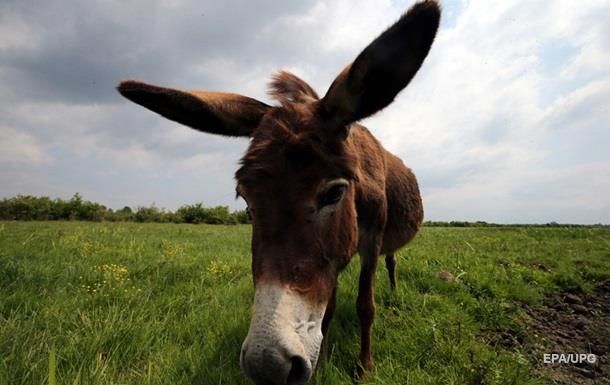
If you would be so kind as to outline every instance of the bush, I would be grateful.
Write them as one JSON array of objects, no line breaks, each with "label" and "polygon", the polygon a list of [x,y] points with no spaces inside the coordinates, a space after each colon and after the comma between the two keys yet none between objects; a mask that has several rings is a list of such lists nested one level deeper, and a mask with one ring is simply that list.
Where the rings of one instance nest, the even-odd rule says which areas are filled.
[{"label": "bush", "polygon": [[238,224],[250,224],[251,222],[250,217],[247,211],[245,210],[236,210],[232,214]]},{"label": "bush", "polygon": [[149,207],[138,207],[134,215],[135,222],[164,222],[164,211],[158,208],[154,204]]},{"label": "bush", "polygon": [[228,206],[215,206],[217,207],[207,208],[208,216],[205,223],[214,224],[237,224],[237,222],[233,216],[229,212]]},{"label": "bush", "polygon": [[228,206],[219,206],[208,208],[204,207],[202,203],[197,203],[192,205],[185,205],[180,207],[175,213],[182,218],[183,223],[189,223],[196,224],[200,223],[213,224],[235,224],[240,223],[234,214],[230,214]]},{"label": "bush", "polygon": [[205,220],[207,215],[206,210],[202,203],[198,203],[191,205],[184,205],[179,208],[176,212],[177,215],[179,215],[183,223],[192,223],[190,224],[206,223]]},{"label": "bush", "polygon": [[108,216],[107,214],[106,220],[108,220],[116,222],[120,222],[135,221],[135,216],[132,210],[129,206],[126,206],[121,209],[116,211],[109,210]]}]

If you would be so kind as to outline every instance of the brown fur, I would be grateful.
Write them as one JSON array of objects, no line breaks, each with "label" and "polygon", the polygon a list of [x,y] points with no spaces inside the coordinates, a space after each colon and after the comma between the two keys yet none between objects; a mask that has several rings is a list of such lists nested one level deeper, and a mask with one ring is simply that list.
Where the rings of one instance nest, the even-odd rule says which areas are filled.
[{"label": "brown fur", "polygon": [[[273,107],[240,95],[220,93],[178,91],[131,81],[121,83],[118,88],[124,96],[168,118],[206,132],[251,137],[251,143],[235,175],[238,193],[247,201],[253,222],[252,247],[252,268],[254,284],[272,281],[302,293],[312,302],[326,307],[322,328],[325,335],[335,307],[337,276],[358,250],[360,255],[361,269],[357,307],[361,328],[360,368],[367,370],[372,369],[371,330],[375,312],[374,293],[374,277],[379,255],[384,254],[392,288],[396,286],[394,253],[414,237],[423,221],[423,209],[416,177],[400,159],[386,151],[366,128],[356,123],[360,119],[373,114],[387,106],[414,76],[429,51],[439,23],[440,9],[436,1],[424,1],[417,4],[375,40],[349,65],[339,74],[324,97],[320,99],[312,88],[293,74],[283,71],[273,76],[269,92],[282,106]],[[334,182],[347,184],[339,199],[328,205]]]}]

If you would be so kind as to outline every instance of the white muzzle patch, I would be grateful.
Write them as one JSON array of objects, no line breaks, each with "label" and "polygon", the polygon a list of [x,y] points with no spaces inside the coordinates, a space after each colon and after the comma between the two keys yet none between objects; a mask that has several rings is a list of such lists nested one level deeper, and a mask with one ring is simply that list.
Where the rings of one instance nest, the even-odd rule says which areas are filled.
[{"label": "white muzzle patch", "polygon": [[296,291],[274,284],[260,284],[256,287],[252,318],[248,334],[243,344],[240,359],[240,365],[245,374],[259,384],[263,383],[284,384],[294,385],[307,383],[317,363],[323,337],[321,327],[326,305],[316,305],[312,304]]}]

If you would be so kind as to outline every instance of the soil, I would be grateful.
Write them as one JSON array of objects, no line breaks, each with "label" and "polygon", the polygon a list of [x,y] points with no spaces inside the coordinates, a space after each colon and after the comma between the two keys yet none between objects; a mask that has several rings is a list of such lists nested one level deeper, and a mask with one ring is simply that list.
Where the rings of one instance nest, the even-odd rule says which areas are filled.
[{"label": "soil", "polygon": [[[598,284],[592,292],[585,293],[578,289],[568,289],[559,295],[547,298],[541,306],[537,307],[525,306],[525,310],[528,315],[527,325],[531,333],[535,336],[533,349],[535,365],[542,375],[554,384],[577,385],[610,384],[610,279]],[[544,355],[553,353],[566,354],[595,354],[596,363],[591,363],[586,360],[580,363],[544,363]]]}]

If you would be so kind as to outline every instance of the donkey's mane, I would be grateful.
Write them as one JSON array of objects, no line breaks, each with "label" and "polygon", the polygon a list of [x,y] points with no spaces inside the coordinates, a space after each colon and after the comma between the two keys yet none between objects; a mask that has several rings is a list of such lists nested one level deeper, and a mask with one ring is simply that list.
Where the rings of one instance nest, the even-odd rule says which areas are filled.
[{"label": "donkey's mane", "polygon": [[243,182],[266,176],[272,176],[272,171],[277,169],[277,162],[283,163],[289,172],[299,172],[308,167],[316,167],[341,176],[347,179],[355,179],[356,160],[354,154],[346,153],[340,141],[329,133],[334,131],[334,127],[325,127],[336,123],[318,117],[316,110],[312,110],[307,104],[319,100],[318,94],[304,81],[290,72],[282,70],[273,75],[268,87],[268,95],[281,103],[282,107],[272,109],[265,117],[264,130],[253,131],[251,144],[240,162],[241,166],[235,174],[236,180]]},{"label": "donkey's mane", "polygon": [[274,74],[268,86],[268,94],[274,99],[278,101],[283,105],[290,103],[305,103],[314,101],[319,99],[319,97],[315,91],[304,81],[295,75],[287,71],[281,70]]},{"label": "donkey's mane", "polygon": [[254,136],[248,149],[240,161],[240,167],[235,174],[236,181],[244,181],[262,176],[271,176],[273,170],[278,170],[277,163],[283,164],[286,172],[302,172],[306,168],[313,167],[325,170],[329,173],[334,173],[347,179],[356,179],[355,172],[357,160],[357,156],[347,151],[336,138],[326,136],[329,130],[325,130],[320,121],[314,120],[313,128],[309,123],[308,119],[300,120],[304,117],[296,112],[302,108],[299,104],[290,103],[272,112],[273,118],[267,126],[265,131]]}]

